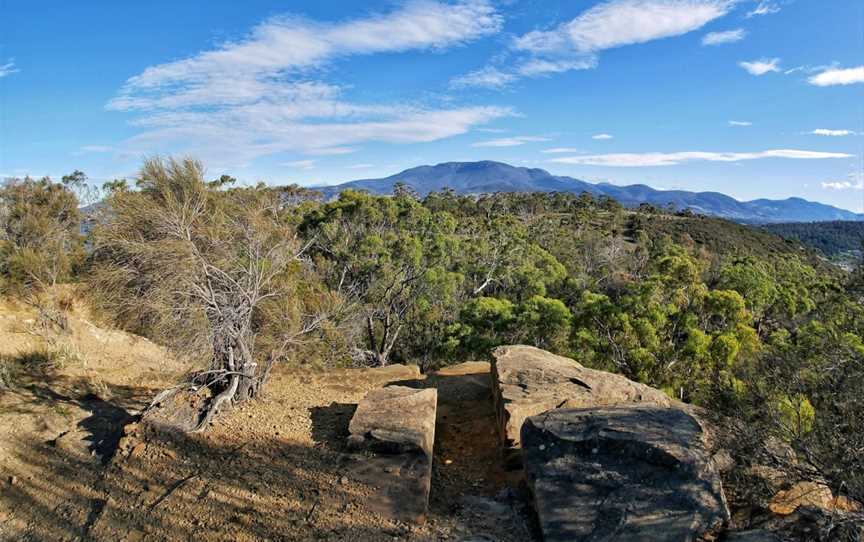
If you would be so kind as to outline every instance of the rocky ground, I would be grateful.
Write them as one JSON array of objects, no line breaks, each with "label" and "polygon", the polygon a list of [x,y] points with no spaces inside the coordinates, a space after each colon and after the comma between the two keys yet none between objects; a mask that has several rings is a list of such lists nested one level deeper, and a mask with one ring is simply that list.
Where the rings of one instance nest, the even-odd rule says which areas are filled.
[{"label": "rocky ground", "polygon": [[[5,373],[0,403],[0,540],[240,540],[409,540],[520,541],[538,539],[527,498],[516,476],[501,469],[487,363],[462,364],[422,378],[416,369],[397,366],[381,370],[344,370],[321,372],[282,369],[275,373],[264,398],[228,413],[203,434],[181,435],[148,430],[133,421],[155,392],[178,380],[189,368],[144,339],[95,326],[80,312],[74,313],[66,333],[48,329],[30,309],[6,304],[0,307],[0,353]],[[376,488],[353,479],[346,467],[348,425],[357,403],[371,389],[393,382],[416,387],[436,386],[439,396],[429,515],[422,526],[389,520],[374,507]]]}]

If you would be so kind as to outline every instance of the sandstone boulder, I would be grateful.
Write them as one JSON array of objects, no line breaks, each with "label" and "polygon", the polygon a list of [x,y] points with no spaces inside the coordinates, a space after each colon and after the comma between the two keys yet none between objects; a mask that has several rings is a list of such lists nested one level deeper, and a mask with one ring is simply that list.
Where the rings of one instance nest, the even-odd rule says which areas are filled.
[{"label": "sandstone boulder", "polygon": [[415,389],[402,386],[392,386],[370,391],[359,404],[349,426],[349,449],[365,453],[354,458],[348,468],[350,477],[378,488],[377,493],[370,498],[367,504],[374,511],[398,520],[423,522],[428,507],[437,405],[437,391],[433,389]]},{"label": "sandstone boulder", "polygon": [[[521,427],[526,418],[556,408],[583,408],[633,403],[648,403],[661,406],[669,406],[672,402],[663,392],[612,373],[585,368],[573,360],[531,346],[502,346],[493,351],[492,375],[495,404],[500,433],[505,449],[512,451],[519,448]],[[504,453],[511,466],[518,462],[518,454]]]},{"label": "sandstone boulder", "polygon": [[391,451],[397,453],[419,451],[431,458],[434,444],[435,420],[437,401],[437,391],[433,389],[416,389],[403,386],[393,386],[370,391],[358,406],[349,426],[349,446],[353,448],[372,448],[376,451]]},{"label": "sandstone boulder", "polygon": [[692,541],[717,533],[730,518],[720,480],[704,444],[702,428],[694,418],[680,409],[643,405],[628,405],[582,409],[557,409],[526,419],[521,434],[524,467],[545,541]]}]

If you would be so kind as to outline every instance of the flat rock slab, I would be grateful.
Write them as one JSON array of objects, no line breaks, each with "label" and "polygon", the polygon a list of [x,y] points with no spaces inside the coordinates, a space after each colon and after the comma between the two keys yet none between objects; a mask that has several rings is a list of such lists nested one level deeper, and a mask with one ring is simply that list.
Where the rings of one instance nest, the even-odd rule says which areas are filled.
[{"label": "flat rock slab", "polygon": [[494,350],[492,368],[493,392],[500,434],[505,448],[505,457],[512,467],[515,460],[518,465],[518,453],[513,452],[520,447],[520,430],[526,418],[557,408],[582,408],[634,403],[648,403],[661,406],[669,406],[672,402],[663,392],[612,373],[585,368],[575,361],[534,347],[517,345],[500,347]]},{"label": "flat rock slab", "polygon": [[360,403],[349,425],[348,448],[365,453],[356,458],[349,467],[350,476],[379,490],[369,498],[368,505],[372,510],[398,520],[419,522],[425,520],[431,483],[432,456],[434,443],[437,402],[437,389],[415,389],[402,386],[393,386],[370,391]]},{"label": "flat rock slab", "polygon": [[545,541],[642,541],[675,542],[694,541],[717,533],[730,518],[720,480],[705,448],[701,427],[692,416],[676,408],[633,405],[582,409],[557,409],[527,419],[521,432],[524,467]]}]

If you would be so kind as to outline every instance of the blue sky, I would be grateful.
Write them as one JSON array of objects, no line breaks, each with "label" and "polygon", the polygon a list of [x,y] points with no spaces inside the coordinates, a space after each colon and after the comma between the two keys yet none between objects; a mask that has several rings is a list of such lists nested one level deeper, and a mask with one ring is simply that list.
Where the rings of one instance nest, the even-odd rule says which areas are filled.
[{"label": "blue sky", "polygon": [[396,2],[214,1],[89,2],[0,0],[0,176],[59,175],[82,168],[95,182],[133,176],[143,157],[158,154],[192,155],[202,160],[214,177],[227,172],[246,182],[320,184],[389,175],[415,165],[490,158],[589,180],[622,184],[645,183],[660,189],[718,190],[740,199],[802,197],[864,212],[864,3],[859,0],[509,0],[469,0]]}]

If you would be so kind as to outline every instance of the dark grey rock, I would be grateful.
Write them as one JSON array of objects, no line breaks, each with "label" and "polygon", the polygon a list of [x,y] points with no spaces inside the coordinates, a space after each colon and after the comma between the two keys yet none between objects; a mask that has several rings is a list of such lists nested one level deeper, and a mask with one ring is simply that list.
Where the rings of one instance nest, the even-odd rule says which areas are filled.
[{"label": "dark grey rock", "polygon": [[545,541],[692,541],[718,532],[730,518],[720,479],[706,450],[700,425],[692,416],[678,409],[641,405],[579,409],[557,409],[526,419],[521,432],[524,466]]}]

